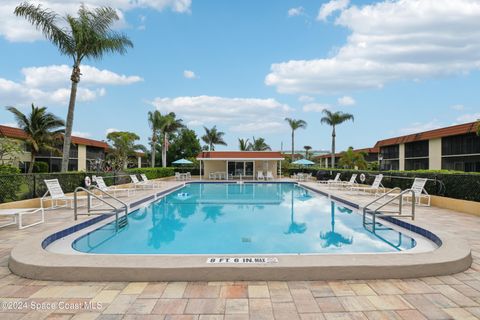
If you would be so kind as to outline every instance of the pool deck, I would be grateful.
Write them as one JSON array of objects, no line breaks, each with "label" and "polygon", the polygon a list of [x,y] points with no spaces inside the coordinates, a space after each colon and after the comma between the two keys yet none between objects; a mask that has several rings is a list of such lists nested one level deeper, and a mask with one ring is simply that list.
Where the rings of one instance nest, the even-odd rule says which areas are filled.
[{"label": "pool deck", "polygon": [[[419,207],[416,221],[420,224],[428,225],[430,229],[466,241],[472,249],[473,264],[467,271],[453,275],[401,280],[294,281],[164,282],[70,282],[30,280],[13,275],[8,268],[9,255],[14,246],[33,235],[57,228],[73,221],[73,214],[71,210],[60,209],[46,212],[46,223],[19,231],[13,226],[0,229],[0,307],[1,319],[189,319],[203,320],[208,319],[473,319],[480,318],[480,274],[479,270],[480,236],[480,217],[459,213],[444,209]],[[371,197],[354,195],[335,190],[336,195],[360,204],[369,202]],[[75,310],[65,310],[65,304],[93,302],[102,304],[88,310],[83,304]],[[3,302],[26,302],[23,309],[7,310],[8,305]],[[149,195],[150,190],[134,196],[138,199]],[[313,183],[306,183],[314,187],[323,188]],[[45,306],[41,311],[31,308]],[[174,182],[168,182],[169,186],[174,186]]]}]

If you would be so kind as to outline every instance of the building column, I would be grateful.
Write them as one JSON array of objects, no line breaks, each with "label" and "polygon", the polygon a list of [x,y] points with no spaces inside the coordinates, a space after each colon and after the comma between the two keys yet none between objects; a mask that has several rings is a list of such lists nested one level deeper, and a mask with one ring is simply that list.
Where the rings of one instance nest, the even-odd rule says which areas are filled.
[{"label": "building column", "polygon": [[441,170],[442,168],[442,145],[441,138],[437,138],[439,139],[433,139],[429,140],[429,169],[432,170]]},{"label": "building column", "polygon": [[405,169],[405,145],[403,144],[399,144],[399,169],[400,171],[404,171]]},{"label": "building column", "polygon": [[142,159],[139,155],[137,158],[137,167],[140,168],[142,167]]},{"label": "building column", "polygon": [[86,146],[84,145],[78,145],[78,171],[86,171],[87,167],[86,160],[87,162],[86,151]]}]

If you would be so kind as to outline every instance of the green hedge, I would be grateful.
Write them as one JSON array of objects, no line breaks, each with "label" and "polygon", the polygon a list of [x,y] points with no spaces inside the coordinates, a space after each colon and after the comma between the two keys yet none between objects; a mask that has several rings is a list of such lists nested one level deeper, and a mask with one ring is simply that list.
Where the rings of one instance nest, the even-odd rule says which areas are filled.
[{"label": "green hedge", "polygon": [[171,167],[156,167],[154,168],[139,168],[129,169],[125,171],[129,174],[144,174],[146,175],[148,179],[154,179],[172,176],[174,176],[175,168]]},{"label": "green hedge", "polygon": [[313,176],[317,176],[322,179],[331,179],[335,176],[337,172],[341,172],[341,180],[349,180],[351,175],[356,172],[358,174],[363,173],[368,177],[365,183],[371,184],[376,174],[381,173],[385,176],[382,182],[383,185],[388,188],[398,187],[402,189],[406,189],[410,188],[415,177],[426,178],[433,180],[427,182],[426,189],[429,194],[443,196],[453,198],[480,202],[480,173],[467,173],[455,171],[437,170],[401,171],[388,171],[348,170],[339,169],[331,170],[315,167],[308,168],[292,168],[288,170],[290,175],[296,172],[311,172]]},{"label": "green hedge", "polygon": [[20,173],[19,168],[13,166],[7,165],[0,165],[0,203],[2,203],[7,201],[11,201],[15,199],[17,194],[20,190],[22,183],[22,179],[17,177],[16,179],[1,179],[3,175],[11,176],[15,176]]}]

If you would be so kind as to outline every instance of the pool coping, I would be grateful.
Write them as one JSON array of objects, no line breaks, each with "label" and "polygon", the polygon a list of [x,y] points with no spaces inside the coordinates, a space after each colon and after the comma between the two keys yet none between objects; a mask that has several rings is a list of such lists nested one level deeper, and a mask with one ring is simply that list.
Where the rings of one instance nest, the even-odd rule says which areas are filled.
[{"label": "pool coping", "polygon": [[[411,223],[395,219],[388,219],[389,221],[430,239],[440,245],[437,249],[427,252],[394,254],[396,253],[326,254],[238,255],[175,255],[85,254],[75,255],[50,252],[44,249],[48,244],[68,234],[92,225],[110,216],[93,218],[80,223],[67,223],[58,228],[33,236],[16,246],[11,252],[8,266],[12,272],[22,277],[41,280],[78,281],[222,281],[245,280],[337,280],[360,279],[411,278],[452,274],[467,270],[472,262],[471,250],[467,242],[442,232],[433,233],[420,223]],[[275,263],[265,263],[233,264],[225,263],[217,264],[207,263],[207,258],[215,257],[241,258],[255,256],[275,257],[279,260]],[[130,203],[129,207],[134,208],[148,201],[152,201],[173,191],[181,186],[176,186]],[[358,204],[304,185],[299,184],[313,191],[329,196],[333,199],[358,208]]]}]

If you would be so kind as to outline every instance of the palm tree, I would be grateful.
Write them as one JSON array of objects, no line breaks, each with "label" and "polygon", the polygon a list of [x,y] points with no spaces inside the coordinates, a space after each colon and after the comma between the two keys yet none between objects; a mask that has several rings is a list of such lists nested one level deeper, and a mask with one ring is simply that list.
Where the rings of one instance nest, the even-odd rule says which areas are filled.
[{"label": "palm tree", "polygon": [[342,155],[339,161],[339,165],[343,168],[348,169],[354,169],[355,167],[361,170],[363,170],[367,168],[367,163],[365,160],[365,153],[361,152],[354,152],[353,147],[349,147],[347,151],[342,153]]},{"label": "palm tree", "polygon": [[171,112],[166,115],[161,117],[161,122],[160,131],[163,137],[162,152],[162,166],[165,167],[167,166],[167,155],[169,139],[169,135],[172,134],[185,127],[182,119],[177,119],[175,112]]},{"label": "palm tree", "polygon": [[294,134],[296,130],[300,128],[304,129],[307,127],[307,123],[303,120],[298,120],[289,118],[285,118],[285,122],[286,120],[289,124],[292,131],[291,135],[292,141],[292,145],[291,160],[292,162],[295,160],[294,157]]},{"label": "palm tree", "polygon": [[57,47],[61,54],[68,56],[73,59],[73,67],[71,75],[71,89],[65,131],[61,172],[67,172],[68,165],[77,89],[81,74],[80,68],[83,58],[100,59],[107,53],[126,53],[127,47],[133,47],[132,42],[124,35],[111,30],[112,25],[119,20],[116,10],[110,7],[102,7],[89,10],[82,4],[78,11],[78,18],[67,14],[61,20],[58,14],[48,9],[43,9],[40,5],[36,6],[25,1],[14,9],[15,16],[23,17],[43,33],[45,37]]},{"label": "palm tree", "polygon": [[9,107],[6,109],[13,114],[18,125],[27,135],[26,142],[31,148],[31,160],[28,173],[32,173],[35,161],[35,157],[39,152],[41,150],[46,150],[59,151],[52,146],[55,138],[58,138],[60,133],[64,133],[65,122],[61,119],[53,114],[46,111],[47,107],[35,107],[33,103],[31,106],[31,114],[26,115],[14,107]]},{"label": "palm tree", "polygon": [[309,158],[309,154],[308,153],[310,149],[311,151],[312,147],[307,145],[303,147],[305,150],[305,159],[308,159]]},{"label": "palm tree", "polygon": [[271,150],[270,146],[266,143],[264,138],[261,138],[261,137],[257,139],[254,137],[253,136],[253,141],[249,144],[248,149],[254,151],[266,151]]},{"label": "palm tree", "polygon": [[340,112],[341,111],[336,112],[332,112],[326,109],[322,111],[326,115],[320,119],[322,124],[326,124],[332,126],[332,139],[331,162],[331,168],[335,168],[335,141],[336,133],[335,129],[337,125],[339,125],[348,120],[350,120],[354,121],[354,116],[351,114]]},{"label": "palm tree", "polygon": [[156,151],[156,145],[158,141],[158,137],[160,129],[161,129],[162,121],[162,117],[161,113],[157,110],[153,111],[152,113],[152,111],[148,112],[148,120],[151,130],[152,128],[151,147],[151,167],[155,167]]},{"label": "palm tree", "polygon": [[248,151],[249,149],[249,139],[240,139],[240,137],[238,140],[239,144],[239,150],[242,151]]},{"label": "palm tree", "polygon": [[215,145],[222,145],[226,146],[227,144],[223,139],[223,135],[224,137],[225,133],[217,130],[216,126],[214,126],[210,129],[204,126],[205,134],[201,138],[208,146],[208,151],[214,151],[215,149]]}]

